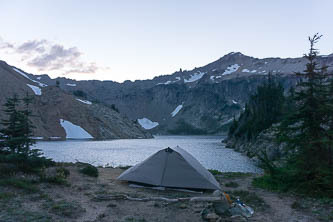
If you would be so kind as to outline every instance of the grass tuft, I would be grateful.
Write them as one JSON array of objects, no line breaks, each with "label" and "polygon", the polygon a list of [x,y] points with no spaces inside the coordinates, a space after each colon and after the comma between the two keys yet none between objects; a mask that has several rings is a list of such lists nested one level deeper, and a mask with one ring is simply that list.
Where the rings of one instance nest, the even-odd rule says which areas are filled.
[{"label": "grass tuft", "polygon": [[30,181],[25,179],[17,178],[5,178],[0,180],[0,186],[14,187],[20,189],[31,192],[37,192],[39,189]]}]

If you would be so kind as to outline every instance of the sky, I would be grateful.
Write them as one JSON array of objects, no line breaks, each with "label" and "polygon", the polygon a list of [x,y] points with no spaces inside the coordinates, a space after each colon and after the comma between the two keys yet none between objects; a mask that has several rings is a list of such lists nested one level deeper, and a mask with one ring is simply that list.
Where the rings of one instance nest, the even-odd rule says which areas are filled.
[{"label": "sky", "polygon": [[75,0],[0,0],[0,59],[27,72],[35,74],[48,74],[52,77],[63,77],[81,80],[89,79],[123,81],[127,80],[150,79],[159,75],[171,74],[181,68],[188,70],[208,64],[231,52],[241,52],[246,55],[260,58],[269,57],[301,57],[308,49],[307,37],[318,32],[324,36],[316,46],[323,55],[333,53],[333,0],[279,0],[275,1],[261,0],[108,0],[89,1]]}]

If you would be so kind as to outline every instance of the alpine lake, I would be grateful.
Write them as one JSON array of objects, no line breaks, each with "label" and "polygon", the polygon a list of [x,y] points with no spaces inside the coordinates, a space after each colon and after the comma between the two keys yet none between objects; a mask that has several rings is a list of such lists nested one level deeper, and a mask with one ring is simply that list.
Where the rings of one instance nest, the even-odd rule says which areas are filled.
[{"label": "alpine lake", "polygon": [[33,148],[40,149],[46,157],[51,158],[55,161],[60,162],[77,162],[77,161],[89,163],[96,166],[109,166],[113,167],[124,166],[132,166],[144,160],[159,150],[169,147],[179,146],[194,156],[205,168],[217,170],[223,172],[250,172],[257,173],[262,172],[260,168],[256,167],[254,163],[246,156],[226,147],[221,141],[225,136],[154,136],[154,139],[130,139],[108,140],[101,141],[87,140],[47,141],[38,141]]}]

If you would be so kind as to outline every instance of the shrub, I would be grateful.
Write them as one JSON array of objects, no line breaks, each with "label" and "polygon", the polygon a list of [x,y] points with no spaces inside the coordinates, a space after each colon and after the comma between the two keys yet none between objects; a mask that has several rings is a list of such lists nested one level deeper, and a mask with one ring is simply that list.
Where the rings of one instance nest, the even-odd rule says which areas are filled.
[{"label": "shrub", "polygon": [[37,192],[38,190],[38,188],[32,183],[34,182],[25,179],[15,178],[5,178],[0,180],[0,186],[9,186],[24,190],[31,192]]},{"label": "shrub", "polygon": [[98,177],[99,173],[98,174],[98,169],[95,167],[91,165],[88,165],[84,167],[85,168],[80,169],[80,172],[83,174],[93,177]]},{"label": "shrub", "polygon": [[230,187],[235,188],[239,186],[239,184],[235,182],[232,181],[225,184],[226,187]]},{"label": "shrub", "polygon": [[50,176],[44,175],[41,177],[41,181],[50,183],[62,185],[66,185],[68,184],[66,178],[70,175],[70,171],[67,169],[63,167],[60,167],[55,169],[55,174],[53,171],[53,175]]}]

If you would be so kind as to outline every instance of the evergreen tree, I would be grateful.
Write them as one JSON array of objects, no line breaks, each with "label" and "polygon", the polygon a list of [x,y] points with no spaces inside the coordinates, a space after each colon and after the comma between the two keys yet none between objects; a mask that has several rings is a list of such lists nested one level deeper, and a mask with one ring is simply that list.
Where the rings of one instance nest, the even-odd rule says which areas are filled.
[{"label": "evergreen tree", "polygon": [[30,104],[32,103],[33,99],[33,97],[29,96],[28,92],[25,97],[22,100],[24,104],[24,110],[21,111],[23,115],[22,116],[22,121],[21,121],[23,132],[22,130],[22,135],[24,143],[23,152],[25,155],[29,155],[31,145],[35,144],[35,140],[32,139],[33,135],[33,130],[35,127],[32,123],[30,119],[32,116],[32,112],[30,109]]},{"label": "evergreen tree", "polygon": [[18,111],[19,100],[17,95],[16,94],[11,98],[7,99],[7,101],[4,105],[5,109],[3,111],[8,117],[8,119],[3,119],[1,123],[2,124],[4,128],[0,129],[1,137],[1,146],[3,151],[6,152],[15,153],[19,151],[17,150],[20,150],[22,146],[21,136],[21,132],[20,123],[22,119],[22,115],[23,114]]},{"label": "evergreen tree", "polygon": [[14,154],[22,154],[27,157],[30,151],[30,147],[35,141],[31,139],[33,126],[30,120],[31,115],[31,111],[29,110],[32,99],[28,94],[22,100],[24,104],[24,109],[19,111],[20,100],[16,94],[11,98],[7,99],[7,101],[4,105],[5,109],[3,110],[8,118],[1,121],[3,127],[0,131],[1,135],[1,148],[3,152],[8,152]]},{"label": "evergreen tree", "polygon": [[324,190],[333,189],[333,175],[331,146],[332,144],[332,123],[332,115],[333,109],[329,102],[329,91],[328,76],[326,67],[319,67],[316,61],[318,50],[313,47],[321,37],[317,34],[310,38],[310,48],[309,53],[304,56],[308,61],[305,72],[296,74],[304,78],[298,84],[294,94],[294,99],[296,108],[296,112],[289,116],[286,120],[282,122],[279,134],[281,141],[286,142],[289,155],[287,166],[290,170],[289,172],[291,179],[300,189],[307,190]]},{"label": "evergreen tree", "polygon": [[276,81],[270,74],[267,80],[261,85],[257,87],[256,93],[250,97],[249,102],[246,104],[244,112],[240,116],[238,121],[234,120],[229,130],[229,137],[234,137],[249,140],[255,139],[256,136],[263,130],[269,128],[272,124],[277,122],[281,120],[283,112],[283,105],[285,100],[284,93],[284,89],[281,84]]}]

